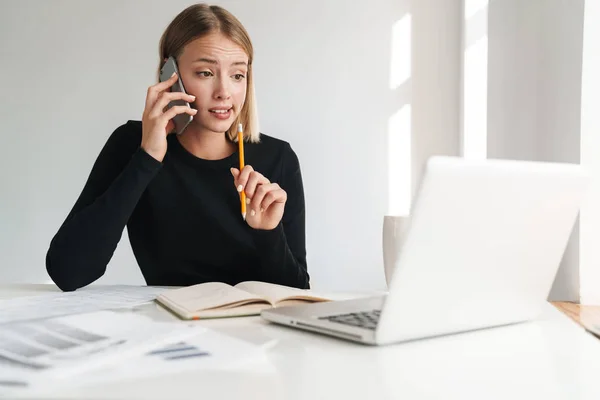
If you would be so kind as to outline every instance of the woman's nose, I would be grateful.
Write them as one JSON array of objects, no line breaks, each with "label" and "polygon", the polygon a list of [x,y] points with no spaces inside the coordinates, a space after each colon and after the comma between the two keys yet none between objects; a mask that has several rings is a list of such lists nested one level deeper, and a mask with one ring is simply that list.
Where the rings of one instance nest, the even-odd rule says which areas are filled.
[{"label": "woman's nose", "polygon": [[231,93],[229,86],[229,84],[226,78],[220,78],[222,79],[218,79],[217,87],[215,89],[215,98],[222,100],[231,98],[230,92]]}]

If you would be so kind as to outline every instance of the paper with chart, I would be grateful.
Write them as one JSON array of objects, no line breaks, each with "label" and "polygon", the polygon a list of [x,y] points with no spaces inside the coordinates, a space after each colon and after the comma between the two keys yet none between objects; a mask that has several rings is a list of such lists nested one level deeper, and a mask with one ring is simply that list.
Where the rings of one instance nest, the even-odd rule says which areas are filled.
[{"label": "paper with chart", "polygon": [[158,295],[169,289],[161,287],[117,285],[109,285],[105,286],[91,286],[72,292],[43,294],[39,295],[14,298],[0,301],[0,325],[9,322],[21,321],[90,312],[109,309],[128,308],[153,301]]},{"label": "paper with chart", "polygon": [[94,373],[78,378],[77,385],[87,386],[105,384],[109,382],[154,377],[168,380],[168,375],[190,372],[194,373],[204,370],[224,370],[231,371],[238,368],[247,368],[250,364],[253,371],[259,369],[263,370],[273,368],[267,357],[264,347],[209,329],[181,341],[161,347],[109,368],[94,371]]},{"label": "paper with chart", "polygon": [[46,390],[61,384],[66,378],[125,362],[129,358],[139,356],[158,348],[185,340],[204,331],[201,326],[174,322],[156,322],[143,315],[110,311],[97,312],[0,325],[0,394],[42,387]]}]

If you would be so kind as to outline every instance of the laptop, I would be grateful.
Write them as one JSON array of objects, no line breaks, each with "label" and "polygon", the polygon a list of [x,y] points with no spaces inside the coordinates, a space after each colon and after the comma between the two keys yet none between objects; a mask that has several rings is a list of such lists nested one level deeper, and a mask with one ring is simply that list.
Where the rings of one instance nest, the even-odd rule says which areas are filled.
[{"label": "laptop", "polygon": [[529,321],[538,317],[548,296],[578,215],[589,177],[580,165],[507,160],[469,160],[457,157],[435,156],[427,161],[411,215],[411,219],[386,296],[284,307],[261,311],[262,318],[275,323],[372,345],[380,345],[451,334]]}]

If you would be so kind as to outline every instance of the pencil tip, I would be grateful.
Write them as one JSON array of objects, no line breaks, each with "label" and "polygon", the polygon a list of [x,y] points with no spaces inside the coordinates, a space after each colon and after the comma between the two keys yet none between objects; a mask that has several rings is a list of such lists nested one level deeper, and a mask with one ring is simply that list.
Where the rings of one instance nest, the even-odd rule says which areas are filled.
[{"label": "pencil tip", "polygon": [[246,213],[242,213],[243,220],[245,221],[246,219]]}]

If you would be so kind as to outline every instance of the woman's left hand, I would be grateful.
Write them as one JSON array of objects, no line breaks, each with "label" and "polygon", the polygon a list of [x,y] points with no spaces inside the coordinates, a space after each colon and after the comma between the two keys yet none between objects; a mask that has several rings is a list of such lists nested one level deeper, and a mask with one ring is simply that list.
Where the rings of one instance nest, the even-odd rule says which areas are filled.
[{"label": "woman's left hand", "polygon": [[234,178],[234,183],[238,192],[245,191],[246,199],[246,221],[251,228],[264,230],[271,230],[277,227],[282,218],[287,197],[287,193],[276,183],[272,183],[261,174],[253,169],[251,165],[246,165],[241,172],[235,168],[231,168],[231,172]]}]

